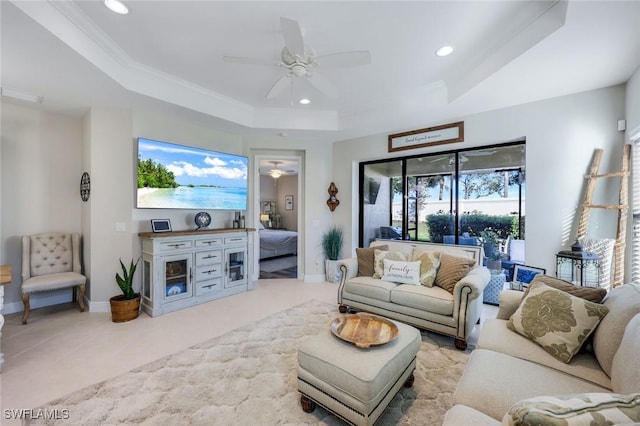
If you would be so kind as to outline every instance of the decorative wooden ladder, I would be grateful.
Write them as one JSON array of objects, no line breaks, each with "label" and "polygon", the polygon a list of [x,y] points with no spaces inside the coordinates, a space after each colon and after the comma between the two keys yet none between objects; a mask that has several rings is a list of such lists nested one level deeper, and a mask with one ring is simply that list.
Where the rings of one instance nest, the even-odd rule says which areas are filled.
[{"label": "decorative wooden ladder", "polygon": [[[587,232],[589,217],[591,209],[596,208],[611,210],[618,210],[618,220],[615,245],[614,246],[614,257],[613,261],[614,271],[611,288],[617,287],[623,283],[624,277],[624,254],[626,242],[626,230],[628,211],[629,206],[628,201],[628,183],[631,145],[625,143],[624,148],[622,162],[622,169],[617,172],[598,174],[603,152],[603,149],[596,149],[589,174],[585,176],[587,183],[581,215],[579,219],[577,234],[578,239],[585,237]],[[620,181],[619,200],[618,204],[608,205],[600,205],[591,203],[597,179],[604,178],[611,178],[613,177],[620,177]]]}]

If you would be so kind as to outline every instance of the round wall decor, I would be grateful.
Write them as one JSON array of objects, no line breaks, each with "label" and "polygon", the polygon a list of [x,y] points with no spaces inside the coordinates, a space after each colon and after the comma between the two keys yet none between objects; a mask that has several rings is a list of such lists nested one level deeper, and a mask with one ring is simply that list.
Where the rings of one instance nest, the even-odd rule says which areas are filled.
[{"label": "round wall decor", "polygon": [[90,194],[90,177],[88,173],[84,172],[82,175],[80,183],[80,193],[82,201],[88,201]]}]

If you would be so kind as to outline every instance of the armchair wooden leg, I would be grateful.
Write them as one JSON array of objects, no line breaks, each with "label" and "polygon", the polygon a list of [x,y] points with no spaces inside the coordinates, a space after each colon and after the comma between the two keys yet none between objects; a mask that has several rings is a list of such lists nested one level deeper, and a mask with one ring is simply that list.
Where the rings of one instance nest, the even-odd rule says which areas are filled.
[{"label": "armchair wooden leg", "polygon": [[27,322],[30,312],[30,306],[29,299],[30,295],[27,293],[23,293],[22,295],[22,299],[24,307],[24,311],[22,319],[22,324],[27,324]]},{"label": "armchair wooden leg", "polygon": [[84,313],[85,307],[84,302],[85,288],[85,284],[80,284],[78,287],[78,302],[80,307],[80,311]]}]

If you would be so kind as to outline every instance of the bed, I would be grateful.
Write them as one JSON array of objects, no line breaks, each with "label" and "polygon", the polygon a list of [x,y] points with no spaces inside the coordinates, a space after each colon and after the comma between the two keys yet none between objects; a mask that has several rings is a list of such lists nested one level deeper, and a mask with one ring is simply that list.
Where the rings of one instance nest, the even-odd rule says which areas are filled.
[{"label": "bed", "polygon": [[259,229],[260,253],[260,260],[287,255],[293,255],[297,254],[297,232],[284,230],[265,229],[262,225]]}]

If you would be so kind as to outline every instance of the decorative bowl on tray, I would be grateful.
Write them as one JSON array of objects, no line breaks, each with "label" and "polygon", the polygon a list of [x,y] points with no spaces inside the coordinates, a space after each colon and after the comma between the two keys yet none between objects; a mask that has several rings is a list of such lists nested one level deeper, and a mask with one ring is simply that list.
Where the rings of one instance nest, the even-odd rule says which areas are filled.
[{"label": "decorative bowl on tray", "polygon": [[385,344],[395,339],[398,334],[398,328],[392,321],[375,315],[363,313],[345,315],[337,318],[331,323],[331,330],[334,335],[343,340],[354,344],[359,348],[368,348],[372,346]]}]

